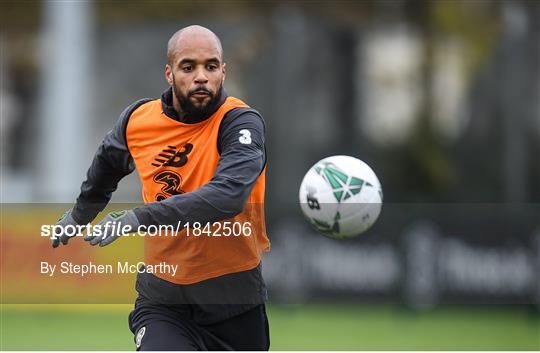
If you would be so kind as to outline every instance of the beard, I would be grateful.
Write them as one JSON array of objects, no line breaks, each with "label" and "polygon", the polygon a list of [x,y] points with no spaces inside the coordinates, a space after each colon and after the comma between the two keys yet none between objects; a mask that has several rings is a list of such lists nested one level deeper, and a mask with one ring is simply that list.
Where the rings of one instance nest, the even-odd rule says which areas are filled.
[{"label": "beard", "polygon": [[[182,111],[185,115],[185,120],[197,122],[205,119],[215,112],[220,100],[223,87],[221,84],[215,94],[204,88],[197,88],[187,93],[186,95],[182,94],[174,82],[174,76],[173,78],[173,92],[181,106]],[[209,97],[208,103],[197,106],[189,99],[196,91],[201,91],[201,90],[207,93]]]}]

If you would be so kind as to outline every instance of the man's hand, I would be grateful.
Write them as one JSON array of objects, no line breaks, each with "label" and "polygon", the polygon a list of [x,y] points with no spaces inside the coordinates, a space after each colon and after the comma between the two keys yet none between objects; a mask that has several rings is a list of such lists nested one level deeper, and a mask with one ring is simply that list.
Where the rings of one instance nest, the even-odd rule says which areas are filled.
[{"label": "man's hand", "polygon": [[52,247],[57,248],[60,244],[67,245],[70,238],[71,238],[77,234],[72,234],[68,235],[66,229],[67,226],[71,226],[76,227],[80,225],[76,222],[72,216],[72,209],[70,209],[59,219],[54,228],[55,230],[52,239]]},{"label": "man's hand", "polygon": [[96,227],[92,233],[84,238],[84,240],[89,242],[93,246],[97,245],[102,246],[108,245],[120,237],[123,233],[126,234],[131,233],[136,231],[140,224],[136,216],[132,210],[124,210],[126,211],[113,212],[109,213]]}]

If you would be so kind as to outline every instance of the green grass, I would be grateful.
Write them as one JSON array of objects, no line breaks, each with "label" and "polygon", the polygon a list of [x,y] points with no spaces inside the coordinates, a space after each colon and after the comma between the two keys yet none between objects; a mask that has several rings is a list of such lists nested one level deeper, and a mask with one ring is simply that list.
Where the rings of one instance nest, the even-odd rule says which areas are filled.
[{"label": "green grass", "polygon": [[67,305],[63,306],[53,305],[49,309],[45,306],[26,306],[20,309],[14,305],[2,310],[1,345],[1,350],[134,350],[133,337],[127,326],[127,316],[130,310],[127,306],[123,308],[116,306],[109,311],[103,306],[96,305],[96,310],[91,310],[92,306],[73,306]]},{"label": "green grass", "polygon": [[540,318],[526,311],[480,307],[472,308],[447,307],[420,314],[411,312],[397,307],[379,306],[375,307],[355,306],[333,306],[300,307],[290,310],[283,308],[274,308],[269,312],[272,328],[272,349],[280,350],[540,350]]},{"label": "green grass", "polygon": [[[540,317],[521,308],[479,306],[474,308],[456,307],[445,307],[421,314],[417,314],[392,306],[329,305],[307,305],[303,306],[269,306],[268,313],[271,330],[271,350],[540,350]],[[117,306],[92,305],[82,306],[24,306],[11,305],[2,307],[1,350],[134,350],[133,338],[127,327],[127,316],[132,306],[127,305]]]}]

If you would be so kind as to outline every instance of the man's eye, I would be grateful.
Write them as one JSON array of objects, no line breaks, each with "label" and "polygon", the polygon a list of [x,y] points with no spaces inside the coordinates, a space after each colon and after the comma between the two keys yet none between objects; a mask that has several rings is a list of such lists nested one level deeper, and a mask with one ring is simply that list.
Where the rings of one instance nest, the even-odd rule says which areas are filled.
[{"label": "man's eye", "polygon": [[217,68],[217,65],[207,65],[207,69],[211,71],[217,70],[218,66]]},{"label": "man's eye", "polygon": [[188,72],[192,71],[192,66],[184,66],[181,68],[183,70],[181,71]]}]

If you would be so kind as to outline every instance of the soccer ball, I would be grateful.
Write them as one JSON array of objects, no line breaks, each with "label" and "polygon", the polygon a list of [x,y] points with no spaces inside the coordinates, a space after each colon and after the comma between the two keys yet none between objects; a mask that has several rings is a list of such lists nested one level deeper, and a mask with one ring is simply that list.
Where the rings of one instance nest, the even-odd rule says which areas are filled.
[{"label": "soccer ball", "polygon": [[373,170],[365,162],[353,157],[340,155],[326,158],[316,163],[305,175],[300,187],[299,196],[301,208],[305,216],[316,229],[324,235],[338,239],[351,237],[361,234],[372,226],[380,214],[383,197],[381,185]]}]

